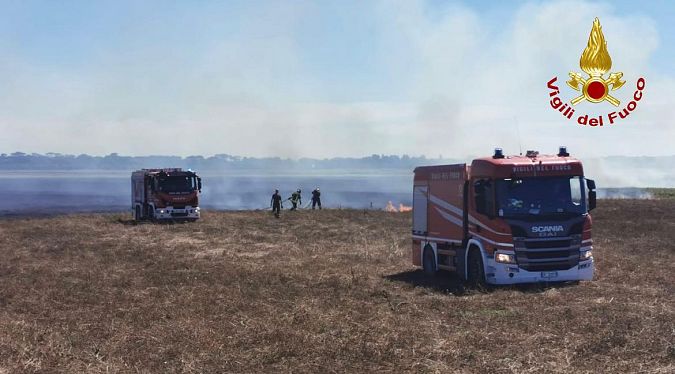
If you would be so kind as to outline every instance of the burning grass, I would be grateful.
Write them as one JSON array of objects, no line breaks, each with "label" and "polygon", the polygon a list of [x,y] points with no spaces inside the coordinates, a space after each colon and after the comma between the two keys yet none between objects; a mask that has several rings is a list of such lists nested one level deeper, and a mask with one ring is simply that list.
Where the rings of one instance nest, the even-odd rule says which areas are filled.
[{"label": "burning grass", "polygon": [[340,210],[285,212],[278,221],[265,212],[207,212],[199,223],[174,225],[130,224],[123,215],[78,215],[48,218],[0,220],[0,372],[263,372],[405,371],[410,372],[673,372],[675,368],[675,311],[673,275],[675,268],[675,200],[602,201],[594,216],[597,281],[568,286],[503,287],[488,293],[464,291],[457,279],[446,273],[430,280],[410,265],[410,213]]}]

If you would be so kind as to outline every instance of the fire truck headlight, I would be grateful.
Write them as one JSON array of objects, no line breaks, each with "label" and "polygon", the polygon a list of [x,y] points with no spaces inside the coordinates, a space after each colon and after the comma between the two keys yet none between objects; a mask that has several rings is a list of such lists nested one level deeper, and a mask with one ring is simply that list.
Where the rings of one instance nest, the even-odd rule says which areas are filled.
[{"label": "fire truck headlight", "polygon": [[495,253],[495,257],[494,257],[496,262],[500,263],[515,264],[516,262],[515,256],[514,254],[500,253]]},{"label": "fire truck headlight", "polygon": [[166,212],[163,210],[158,211],[161,213],[159,214],[163,214]]},{"label": "fire truck headlight", "polygon": [[592,250],[587,250],[585,251],[581,251],[580,254],[580,260],[582,261],[590,259],[592,259]]}]

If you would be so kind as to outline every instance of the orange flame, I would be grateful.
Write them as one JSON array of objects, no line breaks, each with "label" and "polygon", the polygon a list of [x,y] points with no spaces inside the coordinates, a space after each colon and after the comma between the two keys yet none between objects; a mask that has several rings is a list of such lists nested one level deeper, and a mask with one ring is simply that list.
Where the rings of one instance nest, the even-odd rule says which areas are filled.
[{"label": "orange flame", "polygon": [[391,201],[388,201],[388,202],[384,209],[387,212],[405,212],[412,211],[412,207],[411,206],[407,206],[403,204],[399,204],[398,210]]},{"label": "orange flame", "polygon": [[593,27],[589,36],[588,43],[581,56],[580,61],[580,68],[591,76],[601,76],[611,69],[612,61],[607,49],[607,44],[604,37],[600,23],[598,18],[596,17],[593,23]]}]

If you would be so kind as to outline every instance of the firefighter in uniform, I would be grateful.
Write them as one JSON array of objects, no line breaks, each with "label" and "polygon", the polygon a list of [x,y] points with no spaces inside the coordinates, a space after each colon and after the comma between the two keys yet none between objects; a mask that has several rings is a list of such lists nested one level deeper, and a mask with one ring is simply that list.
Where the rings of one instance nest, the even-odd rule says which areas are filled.
[{"label": "firefighter in uniform", "polygon": [[279,218],[280,214],[280,211],[283,206],[282,205],[282,199],[278,189],[276,189],[274,194],[272,195],[271,202],[272,209],[273,213],[276,218]]},{"label": "firefighter in uniform", "polygon": [[289,199],[291,201],[292,205],[291,211],[297,210],[298,205],[299,203],[302,207],[301,191],[299,188],[297,191],[293,193]]},{"label": "firefighter in uniform", "polygon": [[320,190],[318,186],[316,189],[312,191],[312,209],[315,209],[315,207],[317,204],[320,210],[322,209],[321,207]]}]

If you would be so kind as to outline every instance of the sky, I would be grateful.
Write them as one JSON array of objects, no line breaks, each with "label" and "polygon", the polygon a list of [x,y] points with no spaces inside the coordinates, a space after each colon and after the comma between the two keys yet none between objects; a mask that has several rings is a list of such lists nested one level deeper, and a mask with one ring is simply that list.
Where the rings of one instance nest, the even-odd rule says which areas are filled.
[{"label": "sky", "polygon": [[[565,144],[573,154],[588,157],[612,155],[672,155],[675,136],[675,24],[675,4],[667,1],[631,2],[550,1],[459,2],[411,0],[359,1],[0,1],[0,153],[25,152],[105,155],[114,152],[127,155],[210,155],[223,153],[247,156],[311,157],[362,156],[373,154],[404,154],[461,158],[490,154],[495,146],[510,154],[529,149],[551,152]],[[628,118],[612,126],[582,127],[550,108],[547,82],[555,76],[565,102],[579,94],[564,84],[570,71],[580,71],[579,62],[595,17],[599,17],[613,63],[611,72],[624,72],[625,86],[611,93],[625,106],[631,99],[638,77],[645,77],[644,97]],[[602,115],[617,110],[607,102],[595,104],[583,102],[574,107],[577,114]]]}]

